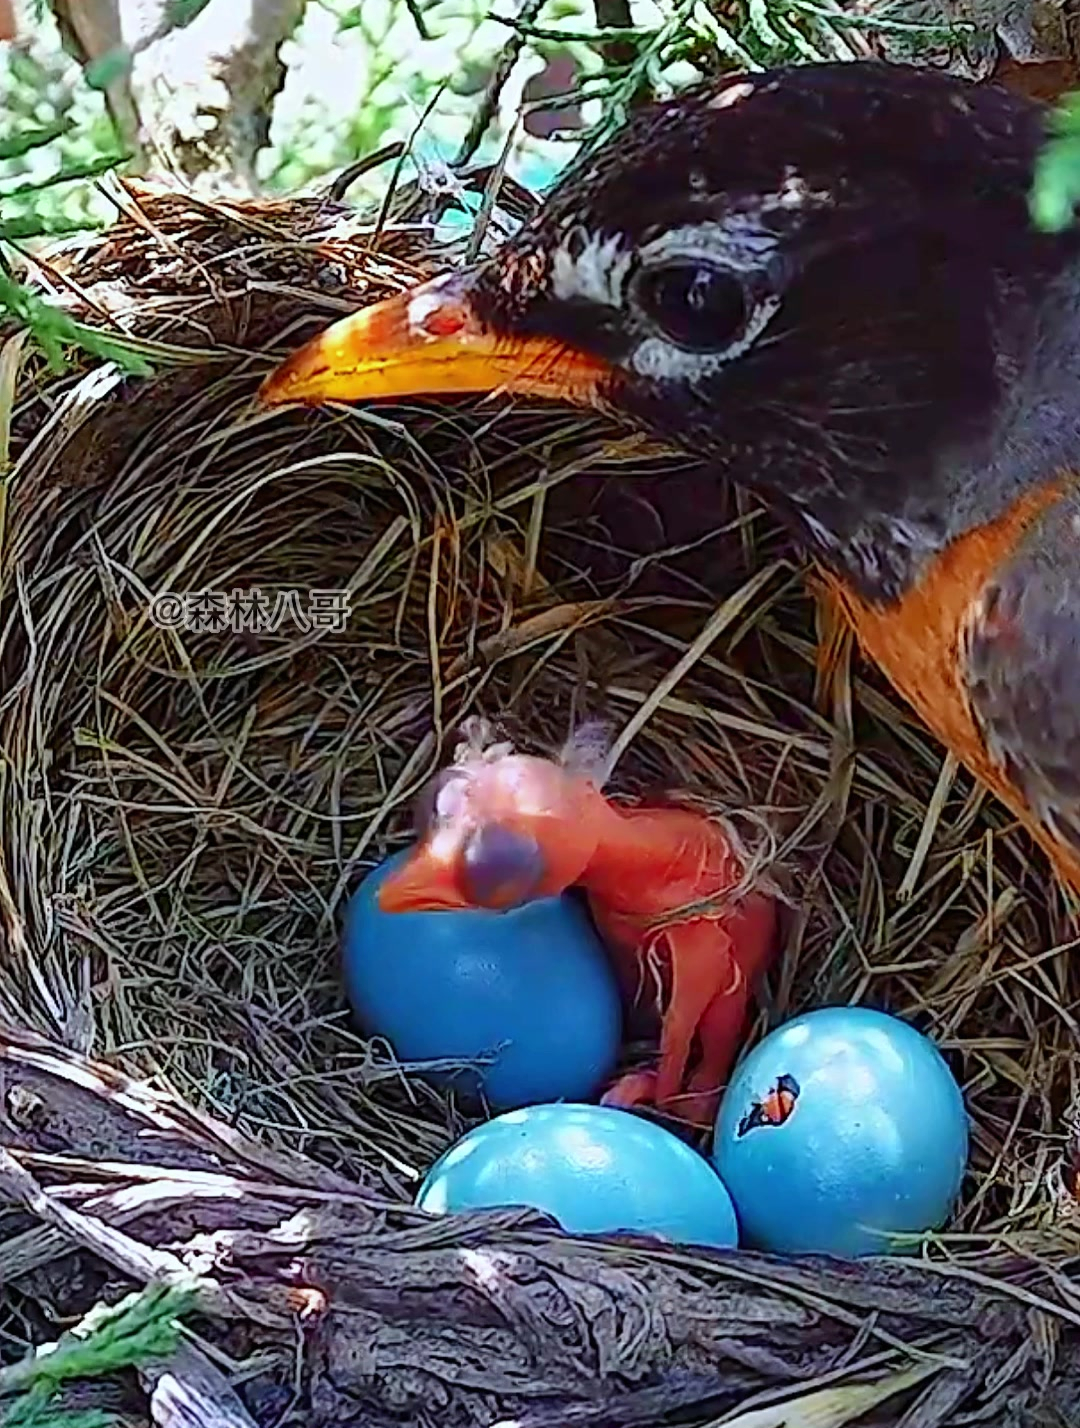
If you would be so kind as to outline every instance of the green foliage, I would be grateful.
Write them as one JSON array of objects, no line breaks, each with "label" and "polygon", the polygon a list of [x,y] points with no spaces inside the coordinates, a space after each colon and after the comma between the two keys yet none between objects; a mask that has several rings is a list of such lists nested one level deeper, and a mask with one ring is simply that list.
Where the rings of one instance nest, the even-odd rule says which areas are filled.
[{"label": "green foliage", "polygon": [[[511,36],[517,5],[475,0],[309,0],[300,28],[282,51],[289,75],[275,110],[270,146],[260,160],[260,171],[271,192],[288,193],[395,140],[406,140],[437,95],[422,141],[445,161],[458,151],[492,69]],[[584,102],[589,112],[590,138],[601,138],[645,92],[665,93],[700,74],[735,65],[753,68],[818,58],[854,57],[844,35],[855,27],[940,37],[945,30],[890,18],[890,0],[885,0],[872,17],[847,15],[838,0],[634,0],[634,29],[598,29],[593,0],[545,0],[524,32],[526,44],[516,83],[539,56],[571,55],[582,78],[582,93],[543,101],[547,109]],[[5,95],[5,113],[0,114],[0,142],[29,126],[64,124],[47,154],[41,153],[16,194],[7,193],[5,165],[0,159],[0,207],[19,234],[51,234],[106,221],[113,215],[90,184],[76,180],[120,159],[100,90],[131,62],[127,50],[105,55],[84,74],[62,51],[55,25],[49,18],[24,46],[10,46],[0,83]],[[171,19],[183,27],[209,3],[228,4],[229,0],[171,0]],[[479,158],[494,159],[504,137],[495,125]],[[48,171],[49,191],[40,185]]]},{"label": "green foliage", "polygon": [[179,1320],[192,1306],[192,1292],[158,1284],[131,1296],[112,1308],[102,1307],[81,1326],[80,1331],[66,1334],[54,1345],[0,1373],[0,1428],[111,1428],[115,1420],[107,1415],[94,1412],[67,1413],[57,1409],[54,1400],[61,1389],[71,1382],[117,1373],[169,1357],[179,1344]]},{"label": "green foliage", "polygon": [[[37,240],[97,227],[114,217],[114,210],[91,183],[126,160],[102,101],[62,51],[57,38],[32,48],[10,47],[2,80],[5,100],[0,117],[0,244]],[[75,346],[117,363],[132,374],[147,374],[151,369],[143,357],[130,352],[122,341],[83,326],[18,282],[5,264],[0,263],[0,312],[29,329],[54,371],[62,370],[65,350]],[[48,34],[56,35],[45,12],[37,18]]]},{"label": "green foliage", "polygon": [[193,23],[207,6],[210,0],[170,0],[170,4],[166,8],[164,23],[170,28],[178,29],[184,28]]},{"label": "green foliage", "polygon": [[282,54],[290,68],[289,79],[275,109],[270,151],[263,156],[260,168],[270,190],[287,194],[396,140],[407,141],[433,98],[438,97],[431,119],[424,125],[424,142],[446,160],[457,151],[494,59],[510,35],[506,26],[490,18],[492,7],[482,0],[412,0],[411,8],[407,0],[311,0],[302,26]]},{"label": "green foliage", "polygon": [[26,129],[20,133],[11,134],[0,140],[0,163],[23,158],[35,149],[42,148],[68,131],[70,126],[67,120],[57,119],[44,126]]},{"label": "green foliage", "polygon": [[1032,217],[1036,227],[1045,232],[1061,232],[1074,222],[1076,204],[1080,201],[1080,93],[1074,92],[1064,97],[1051,115],[1048,127],[1049,136],[1037,163],[1030,199]]},{"label": "green foliage", "polygon": [[133,58],[131,51],[125,46],[119,46],[106,52],[98,58],[87,63],[83,70],[83,76],[88,86],[92,89],[104,92],[131,69]]},{"label": "green foliage", "polygon": [[595,66],[575,99],[593,100],[602,112],[586,136],[589,146],[600,142],[623,121],[630,107],[646,96],[670,95],[689,81],[733,69],[750,71],[793,63],[856,58],[858,52],[845,40],[845,33],[854,29],[900,32],[915,45],[940,41],[958,27],[887,18],[888,5],[881,5],[872,17],[847,14],[836,0],[725,0],[708,4],[703,0],[659,0],[651,6],[656,21],[631,30],[586,28],[573,24],[567,11],[561,26],[548,21],[524,29],[534,43],[574,50],[576,56],[601,54],[617,45],[631,56],[618,64],[609,59]]},{"label": "green foliage", "polygon": [[131,375],[148,376],[153,370],[149,363],[126,343],[75,321],[60,308],[40,298],[28,288],[19,283],[7,272],[0,268],[0,313],[5,311],[30,330],[44,353],[53,372],[61,372],[64,368],[64,346],[77,346],[95,356],[115,362]]},{"label": "green foliage", "polygon": [[22,237],[93,228],[111,220],[116,212],[88,180],[124,161],[125,156],[105,107],[104,99],[86,81],[78,66],[62,51],[52,18],[47,18],[32,46],[0,46],[7,54],[0,61],[0,90],[5,98],[0,110],[0,239],[16,235]]}]

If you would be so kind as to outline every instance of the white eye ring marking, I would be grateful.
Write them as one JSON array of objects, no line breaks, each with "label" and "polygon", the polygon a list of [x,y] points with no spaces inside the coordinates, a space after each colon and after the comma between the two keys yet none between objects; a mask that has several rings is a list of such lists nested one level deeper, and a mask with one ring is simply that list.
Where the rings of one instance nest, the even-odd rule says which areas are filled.
[{"label": "white eye ring marking", "polygon": [[[641,271],[673,260],[699,262],[704,266],[721,267],[737,279],[761,273],[780,244],[780,236],[762,229],[756,212],[731,212],[722,221],[708,221],[667,230],[642,247],[639,254]],[[705,378],[745,353],[756,341],[781,306],[781,297],[771,292],[755,300],[747,293],[747,320],[728,346],[714,351],[689,351],[666,339],[649,324],[649,330],[628,358],[628,366],[639,375],[655,381],[681,381]]]},{"label": "white eye ring marking", "polygon": [[711,263],[721,252],[726,266],[740,275],[762,269],[779,246],[782,236],[761,222],[766,214],[826,206],[834,200],[829,192],[810,189],[793,168],[787,168],[780,190],[739,208],[732,208],[720,218],[665,230],[635,252],[624,237],[616,233],[591,233],[572,223],[565,228],[552,255],[549,284],[552,296],[559,301],[581,300],[612,308],[623,306],[627,281],[637,262],[645,264],[674,257]]},{"label": "white eye ring marking", "polygon": [[667,230],[641,247],[638,256],[643,267],[671,259],[694,261],[715,265],[720,255],[724,267],[738,275],[760,270],[779,246],[780,236],[762,229],[755,214],[732,211],[721,221],[708,221]]},{"label": "white eye ring marking", "polygon": [[561,301],[578,299],[616,308],[621,305],[627,277],[634,261],[633,254],[620,235],[582,234],[578,254],[572,254],[569,246],[575,230],[570,230],[552,256],[550,287],[553,296]]},{"label": "white eye ring marking", "polygon": [[829,192],[810,189],[793,168],[786,169],[781,190],[730,210],[721,217],[666,230],[642,245],[637,255],[642,269],[672,261],[696,262],[713,267],[719,263],[734,277],[748,280],[748,313],[742,329],[726,348],[710,352],[694,352],[681,348],[650,328],[631,354],[626,364],[636,373],[652,380],[691,381],[707,377],[745,353],[758,339],[782,306],[782,294],[770,291],[762,279],[782,243],[789,241],[793,218],[789,216],[777,232],[762,218],[771,213],[804,210],[828,205],[834,200]]},{"label": "white eye ring marking", "polygon": [[[721,217],[662,231],[635,251],[620,234],[591,234],[573,224],[565,229],[551,258],[550,292],[557,301],[582,300],[606,307],[626,310],[628,279],[636,270],[677,260],[715,265],[720,256],[724,267],[736,278],[759,277],[752,289],[787,236],[798,211],[828,205],[834,201],[831,192],[810,189],[794,169],[787,168],[780,190],[730,210]],[[711,352],[688,351],[667,340],[648,325],[626,363],[635,373],[653,380],[690,381],[706,377],[743,354],[755,343],[782,305],[781,295],[767,292],[750,305],[743,329],[727,348]],[[786,236],[763,220],[769,213],[786,212]],[[639,313],[636,321],[640,328],[646,320]]]}]

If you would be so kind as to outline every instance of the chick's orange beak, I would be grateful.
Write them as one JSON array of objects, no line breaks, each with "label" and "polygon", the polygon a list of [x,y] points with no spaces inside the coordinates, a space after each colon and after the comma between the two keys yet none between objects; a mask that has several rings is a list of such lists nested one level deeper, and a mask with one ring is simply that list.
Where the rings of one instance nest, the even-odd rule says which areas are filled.
[{"label": "chick's orange beak", "polygon": [[470,905],[458,890],[451,864],[438,857],[430,848],[421,845],[398,867],[388,874],[378,889],[377,900],[380,911],[390,913],[462,910]]},{"label": "chick's orange beak", "polygon": [[481,322],[470,300],[471,275],[467,272],[446,275],[374,304],[338,322],[298,350],[264,381],[258,397],[265,407],[294,402],[316,405],[330,401],[507,391],[591,406],[610,368],[601,361],[553,339],[499,335]]}]

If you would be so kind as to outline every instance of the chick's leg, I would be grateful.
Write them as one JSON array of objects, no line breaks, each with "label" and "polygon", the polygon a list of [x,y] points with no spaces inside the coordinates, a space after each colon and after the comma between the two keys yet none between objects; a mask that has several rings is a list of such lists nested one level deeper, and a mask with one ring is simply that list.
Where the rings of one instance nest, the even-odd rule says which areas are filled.
[{"label": "chick's leg", "polygon": [[662,1105],[672,1100],[683,1088],[693,1041],[709,1007],[719,995],[730,996],[743,984],[741,971],[733,956],[731,939],[718,923],[702,920],[674,925],[666,934],[671,964],[671,998],[663,1018],[656,1088],[657,1104]]},{"label": "chick's leg", "polygon": [[754,986],[763,975],[778,950],[778,924],[776,904],[765,896],[753,894],[740,903],[717,931],[727,942],[735,971],[729,991],[719,991],[703,1014],[698,1030],[699,1060],[687,1083],[689,1093],[683,1102],[683,1116],[695,1124],[712,1124],[746,1030],[747,1018]]},{"label": "chick's leg", "polygon": [[739,985],[728,993],[720,993],[715,996],[703,1016],[698,1029],[699,1059],[687,1082],[687,1092],[678,1100],[678,1115],[694,1125],[711,1125],[715,1119],[721,1093],[726,1084],[737,1054],[746,1023],[751,988],[744,978],[740,978]]},{"label": "chick's leg", "polygon": [[643,1068],[625,1074],[617,1079],[601,1098],[602,1105],[628,1109],[638,1105],[652,1105],[655,1100],[655,1087],[657,1074],[655,1069]]},{"label": "chick's leg", "polygon": [[[663,1014],[658,1065],[655,1072],[633,1072],[616,1083],[603,1098],[603,1104],[625,1106],[649,1102],[672,1116],[687,1120],[683,1104],[687,1089],[685,1082],[693,1042],[712,1003],[719,998],[737,997],[741,1007],[745,1007],[745,995],[737,996],[746,981],[734,954],[732,939],[723,926],[714,920],[694,919],[668,927],[663,935],[671,970],[671,996]],[[738,1041],[729,1037],[729,1063]],[[719,1045],[719,1038],[713,1038],[713,1046]]]}]

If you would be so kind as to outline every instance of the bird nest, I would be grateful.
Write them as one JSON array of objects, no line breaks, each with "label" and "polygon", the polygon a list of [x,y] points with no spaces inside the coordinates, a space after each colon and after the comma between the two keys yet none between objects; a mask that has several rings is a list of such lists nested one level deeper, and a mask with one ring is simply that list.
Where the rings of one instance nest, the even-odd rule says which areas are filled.
[{"label": "bird nest", "polygon": [[[818,672],[815,605],[799,559],[763,511],[704,472],[590,416],[503,400],[309,412],[257,410],[251,397],[274,360],[337,315],[460,258],[471,236],[434,243],[431,194],[403,188],[384,224],[330,200],[212,207],[175,194],[127,187],[122,221],[97,239],[51,252],[40,279],[80,321],[121,334],[154,362],[153,377],[130,377],[91,357],[57,376],[14,333],[0,334],[0,417],[11,416],[0,508],[0,1014],[0,1272],[5,1356],[56,1337],[58,1325],[159,1276],[195,1274],[198,1308],[169,1380],[195,1417],[181,1418],[160,1374],[83,1390],[136,1423],[430,1425],[831,1424],[1066,1424],[1080,1399],[1080,1301],[1068,1117],[1078,1076],[1077,965],[1045,866],[1004,812],[955,767],[890,691],[841,647],[830,679]],[[739,819],[789,897],[787,943],[752,1035],[804,1007],[858,999],[912,1018],[939,1042],[961,1079],[973,1121],[972,1163],[956,1219],[916,1257],[840,1263],[561,1235],[543,1216],[514,1212],[427,1219],[409,1205],[421,1175],[469,1120],[349,1023],[336,962],[335,914],[364,871],[409,835],[411,799],[476,713],[531,751],[551,751],[586,717],[613,729],[617,790],[676,789]],[[170,628],[162,594],[257,589],[269,599],[314,588],[349,602],[348,618],[226,619]]]}]

